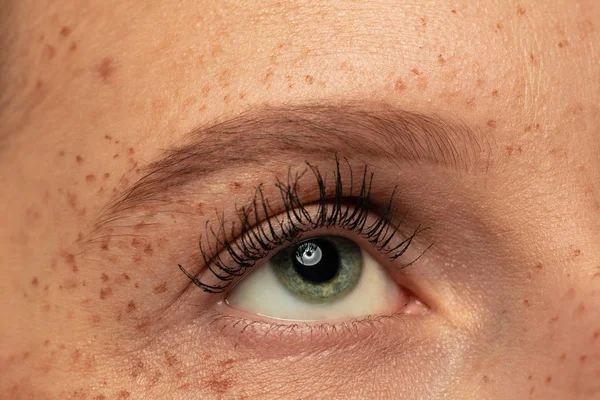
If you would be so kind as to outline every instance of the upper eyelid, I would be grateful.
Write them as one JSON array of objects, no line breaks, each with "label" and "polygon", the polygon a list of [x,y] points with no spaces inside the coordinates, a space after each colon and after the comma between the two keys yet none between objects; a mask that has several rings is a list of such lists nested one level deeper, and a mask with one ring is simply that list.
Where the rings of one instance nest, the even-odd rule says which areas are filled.
[{"label": "upper eyelid", "polygon": [[[369,202],[373,177],[365,165],[360,192],[352,192],[352,185],[344,193],[339,161],[336,157],[336,171],[334,175],[335,196],[328,198],[325,195],[326,188],[324,179],[317,168],[308,164],[314,175],[320,193],[318,207],[313,220],[302,202],[294,197],[294,190],[297,186],[297,180],[288,182],[286,187],[280,182],[276,185],[281,192],[290,197],[284,213],[290,223],[293,234],[287,233],[284,225],[280,224],[278,229],[273,228],[272,221],[275,217],[266,206],[262,187],[258,188],[252,204],[255,211],[261,208],[256,199],[261,199],[264,215],[256,214],[254,221],[247,218],[250,213],[244,212],[237,235],[234,233],[235,221],[230,236],[224,224],[228,221],[221,216],[219,231],[215,232],[207,223],[207,231],[210,235],[204,238],[209,249],[203,248],[201,238],[200,249],[205,265],[216,278],[225,283],[214,285],[202,282],[193,276],[182,265],[178,266],[190,280],[205,291],[212,292],[220,292],[226,289],[231,281],[244,274],[271,251],[287,242],[292,241],[299,232],[305,232],[311,229],[334,226],[356,231],[381,252],[387,253],[392,260],[404,254],[416,236],[424,230],[418,227],[404,240],[386,249],[400,226],[394,226],[393,205],[395,190],[393,190],[384,213],[374,221],[367,222],[367,215],[371,210]],[[342,197],[359,194],[355,205],[341,206]],[[239,267],[233,267],[222,259],[221,253],[227,253],[230,262],[237,263]],[[300,217],[295,223],[307,225],[298,229],[292,220]],[[328,211],[327,204],[333,198],[336,202]],[[300,208],[300,214],[295,214],[291,208]],[[352,166],[348,163],[350,177],[352,177]],[[274,231],[278,231],[278,237]]]},{"label": "upper eyelid", "polygon": [[481,156],[482,151],[489,151],[491,147],[488,138],[457,119],[417,113],[378,104],[355,103],[342,106],[324,105],[303,105],[285,108],[270,108],[243,113],[227,121],[201,127],[189,133],[190,144],[169,150],[166,154],[147,166],[143,177],[116,195],[104,209],[93,225],[96,231],[118,218],[124,213],[133,211],[142,205],[168,203],[172,200],[166,193],[179,187],[206,179],[215,173],[239,166],[263,163],[263,151],[269,150],[280,154],[299,155],[312,154],[317,157],[328,156],[336,152],[348,153],[367,160],[377,157],[392,161],[393,165],[431,163],[461,170],[468,170]]}]

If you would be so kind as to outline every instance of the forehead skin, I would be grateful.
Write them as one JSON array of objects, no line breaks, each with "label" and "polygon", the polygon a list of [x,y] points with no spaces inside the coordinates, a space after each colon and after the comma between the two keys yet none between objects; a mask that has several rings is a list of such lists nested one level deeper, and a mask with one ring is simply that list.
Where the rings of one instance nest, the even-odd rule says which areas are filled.
[{"label": "forehead skin", "polygon": [[[598,1],[520,1],[484,2],[454,1],[313,1],[309,2],[193,1],[36,1],[4,2],[11,22],[6,28],[0,99],[1,171],[0,257],[2,326],[0,332],[0,392],[14,398],[230,398],[233,394],[253,396],[278,391],[287,377],[264,372],[259,384],[238,360],[213,360],[201,343],[164,342],[154,354],[127,352],[111,341],[128,312],[144,313],[144,297],[160,306],[161,280],[147,270],[115,270],[100,261],[79,256],[78,242],[113,194],[139,176],[139,168],[185,138],[186,131],[261,106],[291,105],[323,101],[331,104],[369,100],[416,112],[431,112],[463,120],[486,138],[490,150],[481,156],[489,169],[476,178],[494,198],[481,204],[497,228],[500,241],[506,231],[522,251],[513,261],[523,272],[509,278],[532,285],[532,298],[514,300],[517,326],[503,342],[507,353],[499,354],[488,347],[464,359],[463,374],[444,390],[447,398],[536,398],[594,398],[600,392],[600,237],[600,70],[598,59],[600,8]],[[395,363],[370,383],[384,398],[404,369]],[[310,377],[310,365],[298,360],[295,372]],[[331,389],[322,381],[317,381],[318,395]],[[302,393],[289,389],[288,398],[302,397]],[[139,333],[148,323],[142,318],[137,323]],[[502,198],[509,209],[494,206]]]}]

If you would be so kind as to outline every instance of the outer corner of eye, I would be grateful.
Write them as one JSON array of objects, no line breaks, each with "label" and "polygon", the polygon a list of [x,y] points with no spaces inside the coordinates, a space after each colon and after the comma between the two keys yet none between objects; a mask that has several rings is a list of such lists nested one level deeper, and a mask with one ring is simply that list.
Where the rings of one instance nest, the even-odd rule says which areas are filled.
[{"label": "outer corner of eye", "polygon": [[357,244],[347,238],[335,236],[322,236],[309,239],[283,249],[237,284],[227,296],[226,303],[232,308],[245,313],[278,320],[326,322],[364,318],[372,316],[397,314],[422,315],[427,313],[427,307],[395,282],[381,265]]}]

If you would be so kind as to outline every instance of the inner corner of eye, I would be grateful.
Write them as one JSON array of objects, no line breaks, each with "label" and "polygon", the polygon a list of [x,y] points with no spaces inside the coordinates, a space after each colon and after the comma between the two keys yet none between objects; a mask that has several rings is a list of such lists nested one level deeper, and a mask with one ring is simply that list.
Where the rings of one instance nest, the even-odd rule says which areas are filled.
[{"label": "inner corner of eye", "polygon": [[242,280],[231,290],[226,299],[226,303],[232,308],[248,314],[281,320],[300,321],[331,321],[400,313],[406,309],[408,314],[416,314],[418,309],[412,304],[412,295],[396,283],[382,266],[356,243],[344,237],[332,236],[320,236],[304,240],[280,251]]}]

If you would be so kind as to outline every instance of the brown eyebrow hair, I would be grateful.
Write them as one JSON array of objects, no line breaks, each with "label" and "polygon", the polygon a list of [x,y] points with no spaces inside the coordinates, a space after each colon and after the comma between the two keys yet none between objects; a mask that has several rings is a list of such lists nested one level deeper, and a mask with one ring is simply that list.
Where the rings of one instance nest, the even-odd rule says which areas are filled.
[{"label": "brown eyebrow hair", "polygon": [[201,126],[187,135],[185,144],[165,151],[162,156],[145,167],[145,175],[123,191],[108,204],[97,227],[118,217],[121,212],[145,205],[166,201],[162,194],[201,179],[206,179],[216,173],[270,161],[270,154],[299,159],[332,157],[336,154],[350,155],[367,163],[374,158],[384,158],[396,165],[407,164],[434,164],[466,171],[479,159],[488,142],[467,125],[454,118],[444,118],[435,114],[428,115],[408,111],[385,105],[361,104],[339,105],[306,105],[290,107],[273,107],[247,111],[227,120]]}]

